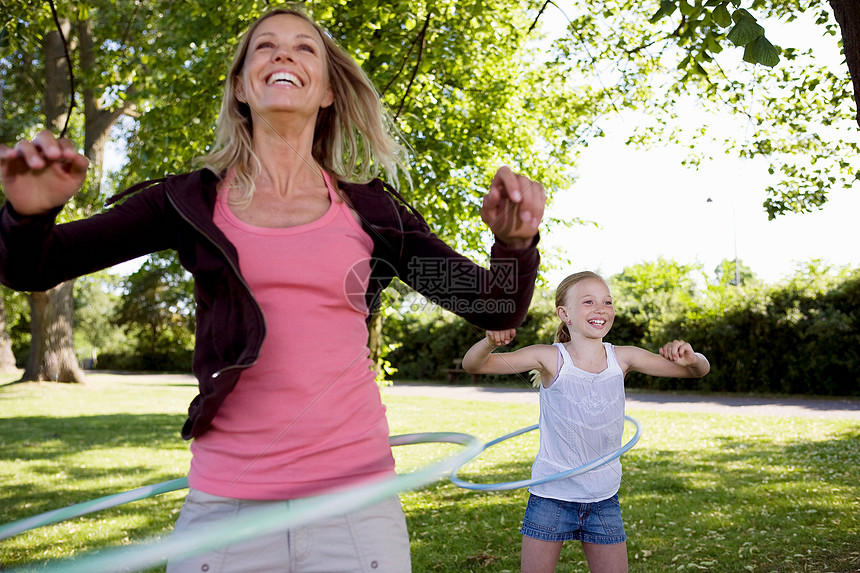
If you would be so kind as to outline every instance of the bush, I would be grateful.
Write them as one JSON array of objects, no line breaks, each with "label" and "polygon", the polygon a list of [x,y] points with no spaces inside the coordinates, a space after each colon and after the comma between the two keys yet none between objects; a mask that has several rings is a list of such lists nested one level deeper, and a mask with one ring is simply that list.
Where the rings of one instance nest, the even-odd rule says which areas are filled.
[{"label": "bush", "polygon": [[127,352],[112,351],[99,354],[95,369],[102,370],[148,371],[165,372],[191,372],[193,351],[183,348],[178,348],[169,352],[147,353],[140,353],[134,350]]},{"label": "bush", "polygon": [[[667,324],[663,331],[665,339],[683,338],[708,357],[712,368],[705,378],[687,382],[687,389],[739,392],[853,396],[860,395],[860,278],[856,273],[842,282],[825,290],[794,282],[765,291],[760,299],[749,302],[746,306],[733,309],[719,316],[711,315],[694,319],[683,319]],[[665,385],[657,383],[658,389],[667,389]]]},{"label": "bush", "polygon": [[[656,352],[664,342],[683,338],[710,360],[711,372],[701,379],[680,379],[658,378],[631,373],[626,376],[627,387],[666,391],[700,391],[860,396],[860,271],[843,271],[832,274],[811,264],[794,278],[780,285],[747,284],[740,288],[730,285],[712,285],[696,298],[665,309],[658,321],[653,314],[646,316],[633,306],[618,311],[613,328],[606,340],[614,344],[640,346]],[[398,370],[394,378],[444,380],[453,360],[461,358],[469,347],[484,336],[484,332],[451,315],[438,312],[430,318],[423,316],[399,317],[386,323],[385,334],[395,348],[387,357]],[[538,293],[511,349],[539,343],[551,343],[558,323],[551,300],[546,293]],[[521,384],[527,376],[486,377],[488,382],[500,381]]]},{"label": "bush", "polygon": [[[455,361],[461,360],[468,349],[486,335],[485,331],[469,324],[453,314],[436,311],[429,315],[410,315],[387,317],[383,327],[384,335],[392,348],[385,357],[398,370],[392,377],[396,380],[447,380],[446,370],[452,367]],[[517,329],[516,340],[509,346],[495,351],[503,353],[534,344],[553,344],[558,321],[551,298],[546,292],[536,292],[531,308],[523,322]],[[610,335],[614,344],[636,344],[644,334],[644,325],[626,316],[618,316]],[[516,375],[483,375],[483,382],[519,385],[524,383],[531,384],[528,374]]]},{"label": "bush", "polygon": [[[436,309],[429,313],[388,316],[383,325],[383,334],[392,349],[388,351],[385,357],[397,370],[392,377],[401,380],[447,380],[447,370],[463,357],[467,350],[485,336],[485,331],[450,313]],[[535,303],[523,323],[517,330],[516,341],[507,349],[499,349],[500,352],[531,344],[552,342],[555,326],[547,315],[544,302],[540,294],[536,294]],[[519,383],[519,376],[507,376],[485,375],[483,381],[489,383]]]}]

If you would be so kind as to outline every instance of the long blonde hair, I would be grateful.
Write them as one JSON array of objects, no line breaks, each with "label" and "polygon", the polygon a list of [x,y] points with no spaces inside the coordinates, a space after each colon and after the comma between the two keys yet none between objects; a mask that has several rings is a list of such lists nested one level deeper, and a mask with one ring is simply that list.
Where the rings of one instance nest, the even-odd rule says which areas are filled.
[{"label": "long blonde hair", "polygon": [[253,33],[264,20],[277,15],[292,15],[303,19],[316,29],[323,41],[330,83],[334,96],[333,104],[321,110],[317,117],[312,148],[312,156],[320,166],[341,181],[367,181],[378,175],[381,168],[394,186],[402,175],[411,185],[405,158],[405,148],[395,140],[396,128],[385,109],[373,84],[356,62],[332,40],[327,31],[298,9],[292,8],[279,8],[270,11],[256,20],[245,33],[237,48],[227,76],[216,128],[216,139],[211,152],[198,161],[216,173],[225,173],[233,168],[235,176],[231,184],[242,197],[239,202],[250,202],[261,167],[252,147],[251,109],[247,104],[239,101],[235,94],[235,84],[242,71]]},{"label": "long blonde hair", "polygon": [[[582,271],[570,275],[561,281],[556,290],[555,303],[556,308],[566,305],[567,295],[570,289],[577,283],[587,279],[597,279],[602,281],[606,284],[605,279],[596,273],[589,271]],[[555,337],[555,342],[565,343],[570,341],[571,339],[567,324],[562,321],[558,326]]]}]

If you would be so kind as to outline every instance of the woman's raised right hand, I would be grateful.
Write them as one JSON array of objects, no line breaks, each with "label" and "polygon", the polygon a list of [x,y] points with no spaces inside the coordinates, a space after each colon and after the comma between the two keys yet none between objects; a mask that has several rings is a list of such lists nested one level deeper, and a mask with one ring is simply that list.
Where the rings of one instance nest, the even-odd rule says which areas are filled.
[{"label": "woman's raised right hand", "polygon": [[50,131],[42,131],[31,141],[20,141],[14,149],[0,144],[0,180],[8,202],[12,205],[17,213],[26,216],[44,214],[63,205],[80,190],[86,177],[89,160],[76,151],[72,143],[66,139],[56,139]]}]

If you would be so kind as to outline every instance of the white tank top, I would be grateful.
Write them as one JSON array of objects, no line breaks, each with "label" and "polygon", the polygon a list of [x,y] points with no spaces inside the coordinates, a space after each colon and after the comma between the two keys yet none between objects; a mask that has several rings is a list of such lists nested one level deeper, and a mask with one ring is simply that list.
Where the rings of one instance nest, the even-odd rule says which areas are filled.
[{"label": "white tank top", "polygon": [[[548,388],[540,387],[540,447],[532,469],[532,478],[539,478],[574,468],[598,459],[620,448],[624,424],[625,400],[623,373],[618,363],[614,348],[610,343],[603,343],[608,367],[600,373],[587,372],[575,366],[563,344],[556,343],[562,362],[555,380]],[[613,496],[619,489],[622,475],[621,462],[617,459],[579,475],[530,487],[529,492],[541,497],[585,503],[601,501]]]}]

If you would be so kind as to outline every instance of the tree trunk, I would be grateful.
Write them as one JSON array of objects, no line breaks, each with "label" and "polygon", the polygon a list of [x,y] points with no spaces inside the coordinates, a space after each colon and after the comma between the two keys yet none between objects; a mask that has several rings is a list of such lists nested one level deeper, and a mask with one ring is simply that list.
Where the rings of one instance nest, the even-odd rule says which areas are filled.
[{"label": "tree trunk", "polygon": [[382,333],[382,316],[381,312],[377,312],[372,315],[369,325],[368,323],[369,336],[368,345],[370,352],[370,358],[377,367],[379,372],[382,372],[380,361],[381,355]]},{"label": "tree trunk", "polygon": [[32,342],[28,362],[21,381],[52,381],[74,383],[85,383],[85,375],[78,363],[74,348],[72,323],[71,318],[73,314],[73,281],[67,281],[47,291],[30,293],[29,297],[31,312],[31,326]]},{"label": "tree trunk", "polygon": [[[48,380],[83,384],[85,376],[77,361],[72,330],[74,281],[67,281],[45,292],[35,292],[29,294],[32,341],[26,368],[21,381],[39,381]],[[69,71],[62,39],[55,29],[45,36],[45,108],[46,124],[59,131],[65,119]],[[61,22],[64,37],[69,38],[70,25],[67,19]]]},{"label": "tree trunk", "polygon": [[[67,111],[65,107],[68,93],[69,71],[69,65],[66,60],[63,39],[57,30],[51,30],[45,37],[44,41],[45,69],[45,79],[44,108],[46,125],[54,129],[58,133],[62,129]],[[60,23],[64,38],[69,38],[70,22],[66,18]]]},{"label": "tree trunk", "polygon": [[0,373],[8,373],[17,371],[16,361],[12,351],[11,338],[7,329],[7,325],[5,305],[2,296],[0,296]]},{"label": "tree trunk", "polygon": [[[91,162],[88,191],[92,194],[97,196],[100,191],[100,186],[102,179],[103,161],[106,147],[109,140],[110,129],[123,113],[125,106],[120,107],[112,111],[101,108],[99,98],[95,91],[88,85],[84,85],[82,90],[85,125],[84,142],[84,153]],[[92,73],[95,69],[95,48],[92,35],[92,22],[87,20],[78,22],[76,29],[78,33],[80,66],[83,71]]]},{"label": "tree trunk", "polygon": [[[71,280],[43,293],[30,293],[32,344],[23,380],[54,380],[62,382],[84,382],[85,376],[77,361],[72,330],[74,281]],[[90,161],[90,174],[86,189],[91,195],[99,195],[104,153],[110,130],[129,104],[110,110],[101,109],[98,95],[91,85],[84,83],[82,90],[85,133],[84,153]],[[46,34],[44,43],[46,67],[45,102],[46,124],[59,131],[68,111],[65,107],[68,96],[69,64],[66,60],[62,37],[55,29]],[[78,37],[78,57],[82,78],[93,72],[95,65],[95,49],[90,21],[81,21],[74,27]],[[62,20],[61,26],[65,38],[69,39],[71,28],[68,20]]]},{"label": "tree trunk", "polygon": [[856,0],[830,0],[830,4],[834,12],[835,17],[841,29],[844,50],[846,61],[853,84],[858,126],[860,126],[860,2]]}]

